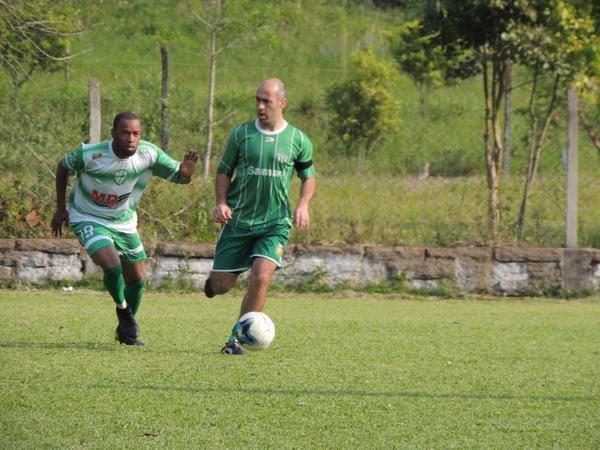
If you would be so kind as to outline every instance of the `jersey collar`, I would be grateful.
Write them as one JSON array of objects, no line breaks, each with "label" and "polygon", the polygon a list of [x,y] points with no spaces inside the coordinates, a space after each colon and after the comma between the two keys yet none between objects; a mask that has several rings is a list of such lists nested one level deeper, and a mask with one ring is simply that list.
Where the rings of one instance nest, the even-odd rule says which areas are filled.
[{"label": "jersey collar", "polygon": [[258,119],[255,120],[255,125],[258,131],[262,133],[263,134],[269,135],[273,135],[278,134],[284,131],[288,124],[288,122],[284,120],[284,121],[281,127],[275,130],[271,131],[262,129],[260,126]]}]

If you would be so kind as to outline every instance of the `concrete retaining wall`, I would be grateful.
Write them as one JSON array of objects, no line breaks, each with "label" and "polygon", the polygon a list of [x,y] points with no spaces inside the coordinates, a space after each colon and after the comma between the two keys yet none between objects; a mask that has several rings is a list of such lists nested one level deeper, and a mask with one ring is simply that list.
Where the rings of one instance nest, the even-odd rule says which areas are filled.
[{"label": "concrete retaining wall", "polygon": [[[600,290],[600,249],[566,249],[519,247],[479,247],[475,246],[439,247],[392,247],[370,246],[333,247],[323,246],[290,246],[285,259],[286,267],[275,274],[275,281],[287,284],[296,284],[313,280],[330,285],[359,286],[387,281],[401,277],[416,289],[435,289],[448,282],[461,291],[474,292],[486,292],[501,295],[523,295],[563,289],[571,291]],[[76,240],[68,239],[41,240],[37,239],[0,239],[0,282],[15,281],[30,284],[76,280],[99,273],[99,269],[85,253]],[[145,245],[149,258],[147,262],[147,279],[156,287],[171,281],[181,281],[201,288],[212,266],[215,245],[188,243],[160,243],[154,246]]]}]

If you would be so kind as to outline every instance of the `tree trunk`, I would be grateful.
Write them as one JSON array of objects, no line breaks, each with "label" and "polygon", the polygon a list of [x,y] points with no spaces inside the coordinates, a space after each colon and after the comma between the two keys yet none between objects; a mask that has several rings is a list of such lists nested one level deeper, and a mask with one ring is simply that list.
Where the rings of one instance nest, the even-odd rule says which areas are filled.
[{"label": "tree trunk", "polygon": [[168,79],[168,52],[165,45],[161,45],[160,49],[161,53],[162,71],[161,107],[162,128],[161,129],[161,148],[166,152],[168,152],[169,146],[169,139],[170,135],[169,130],[169,110],[168,112],[169,104]]},{"label": "tree trunk", "polygon": [[65,84],[68,85],[71,80],[71,57],[70,59],[71,51],[71,38],[69,37],[66,41],[65,50],[65,54],[66,58],[63,63],[63,71]]},{"label": "tree trunk", "polygon": [[364,158],[365,152],[363,145],[359,145],[358,148],[356,164],[355,170],[355,174],[358,175],[362,172],[363,164],[365,157]]},{"label": "tree trunk", "polygon": [[492,65],[491,84],[489,71],[487,62],[483,62],[483,75],[485,106],[485,125],[484,138],[486,170],[488,189],[488,225],[491,240],[495,240],[498,236],[501,218],[499,206],[500,186],[500,177],[503,149],[501,137],[501,129],[499,117],[499,112],[503,94],[503,78],[504,66],[501,62],[494,61]]},{"label": "tree trunk", "polygon": [[530,100],[530,118],[531,122],[528,167],[520,209],[518,218],[515,224],[516,233],[519,238],[522,237],[525,225],[526,212],[537,174],[542,151],[544,147],[547,133],[550,127],[552,115],[555,109],[557,92],[558,90],[559,76],[556,74],[552,90],[552,96],[547,109],[544,119],[544,123],[541,131],[538,136],[537,130],[538,118],[535,110],[534,103],[538,74],[536,69]]},{"label": "tree trunk", "polygon": [[587,132],[589,138],[598,151],[600,151],[600,136],[595,130],[594,126],[588,118],[585,112],[581,108],[579,111],[579,117],[583,125]]},{"label": "tree trunk", "polygon": [[214,106],[216,75],[216,67],[218,55],[216,46],[217,42],[217,36],[218,24],[220,19],[221,5],[221,0],[216,0],[215,4],[216,12],[216,20],[212,25],[210,29],[211,35],[211,41],[209,71],[209,81],[207,121],[207,134],[202,176],[206,179],[208,176],[210,168],[210,162],[212,151],[213,133],[215,124],[214,115]]},{"label": "tree trunk", "polygon": [[19,88],[17,85],[13,85],[13,107],[14,111],[19,111],[20,107],[19,100]]},{"label": "tree trunk", "polygon": [[508,62],[506,66],[505,78],[504,82],[505,84],[504,124],[503,140],[504,150],[504,157],[503,166],[504,176],[510,175],[510,160],[511,154],[512,132],[512,63]]},{"label": "tree trunk", "polygon": [[419,89],[420,112],[421,117],[425,119],[428,115],[428,103],[427,88],[425,85],[421,85],[420,84]]}]

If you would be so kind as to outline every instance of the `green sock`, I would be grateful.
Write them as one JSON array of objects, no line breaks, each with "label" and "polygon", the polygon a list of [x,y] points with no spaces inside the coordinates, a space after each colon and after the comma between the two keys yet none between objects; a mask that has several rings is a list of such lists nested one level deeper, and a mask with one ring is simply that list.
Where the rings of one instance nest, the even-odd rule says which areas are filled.
[{"label": "green sock", "polygon": [[124,292],[125,298],[134,316],[135,316],[138,310],[141,303],[143,293],[145,284],[145,280],[140,280],[129,283],[126,282]]},{"label": "green sock", "polygon": [[104,285],[110,294],[114,301],[116,303],[120,305],[125,301],[124,290],[125,283],[122,274],[122,266],[117,266],[107,269],[105,269],[103,279]]},{"label": "green sock", "polygon": [[238,333],[239,329],[238,327],[238,323],[237,320],[233,327],[230,335],[227,341],[228,342],[235,341],[233,340],[238,340]]}]

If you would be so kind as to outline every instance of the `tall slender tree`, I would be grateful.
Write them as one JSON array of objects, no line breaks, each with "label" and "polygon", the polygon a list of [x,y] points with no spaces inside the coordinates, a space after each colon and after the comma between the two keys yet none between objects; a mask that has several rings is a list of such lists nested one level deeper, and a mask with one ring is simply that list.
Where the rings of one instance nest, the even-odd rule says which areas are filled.
[{"label": "tall slender tree", "polygon": [[213,151],[214,130],[218,123],[215,112],[215,104],[217,80],[217,69],[219,60],[227,49],[232,47],[249,44],[269,23],[260,13],[260,9],[250,0],[203,0],[190,3],[191,13],[203,26],[203,35],[207,36],[208,46],[208,63],[209,79],[207,97],[206,137],[203,161],[203,169],[199,174],[204,178],[208,177],[210,169],[210,163]]}]

